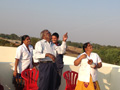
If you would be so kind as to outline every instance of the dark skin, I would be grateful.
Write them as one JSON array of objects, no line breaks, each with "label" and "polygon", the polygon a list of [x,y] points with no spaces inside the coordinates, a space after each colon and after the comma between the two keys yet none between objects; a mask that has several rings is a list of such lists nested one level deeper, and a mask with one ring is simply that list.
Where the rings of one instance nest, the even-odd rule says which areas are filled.
[{"label": "dark skin", "polygon": [[[52,37],[50,32],[49,31],[45,31],[43,35],[43,39],[44,39],[50,43]],[[55,57],[55,56],[49,53],[45,53],[47,54],[44,56],[51,58],[54,63],[56,58]],[[67,33],[63,36],[63,41],[66,42],[67,38],[68,38]]]}]

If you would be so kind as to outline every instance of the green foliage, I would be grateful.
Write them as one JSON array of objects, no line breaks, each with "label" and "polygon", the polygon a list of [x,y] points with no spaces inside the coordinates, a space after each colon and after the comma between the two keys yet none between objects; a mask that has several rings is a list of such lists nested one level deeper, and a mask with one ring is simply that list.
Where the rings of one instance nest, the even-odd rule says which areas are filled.
[{"label": "green foliage", "polygon": [[4,46],[10,44],[10,42],[5,40],[0,39],[0,46]]},{"label": "green foliage", "polygon": [[36,42],[40,40],[39,38],[31,37],[31,46],[32,44],[34,48],[36,43]]},{"label": "green foliage", "polygon": [[[0,37],[7,39],[16,40],[20,40],[21,37],[20,37],[15,34],[7,35],[9,34],[0,34]],[[16,46],[14,47],[18,46],[18,45],[8,42],[10,41],[4,40],[1,39],[0,41],[0,45],[3,46]],[[40,40],[39,38],[31,37],[31,43],[33,46],[34,47],[36,42]],[[16,43],[17,43],[17,42],[16,41]],[[19,43],[18,42],[18,44],[19,44]]]},{"label": "green foliage", "polygon": [[116,48],[111,47],[113,48],[109,47],[103,47],[99,49],[94,49],[94,52],[98,53],[101,58],[103,62],[109,63],[117,65],[120,65],[120,49],[115,47]]},{"label": "green foliage", "polygon": [[5,40],[0,39],[0,46],[6,46],[17,47],[19,45],[15,45],[15,44]]},{"label": "green foliage", "polygon": [[102,46],[98,44],[93,43],[92,45],[94,49],[100,49]]},{"label": "green foliage", "polygon": [[77,48],[82,48],[83,45],[84,44],[75,42],[67,41],[67,45],[70,46],[79,47]]},{"label": "green foliage", "polygon": [[15,34],[7,35],[9,34],[0,34],[0,37],[8,39],[16,40],[20,40],[20,37]]}]

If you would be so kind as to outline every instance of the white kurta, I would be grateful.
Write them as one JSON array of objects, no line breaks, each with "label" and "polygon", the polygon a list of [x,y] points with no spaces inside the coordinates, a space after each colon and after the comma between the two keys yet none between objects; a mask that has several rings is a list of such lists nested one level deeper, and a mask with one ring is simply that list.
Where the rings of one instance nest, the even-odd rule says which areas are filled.
[{"label": "white kurta", "polygon": [[[97,69],[91,68],[89,64],[87,63],[88,61],[88,59],[92,59],[94,61],[92,62],[96,64],[102,62],[98,54],[96,53],[94,53],[92,52],[89,57],[88,55],[87,58],[81,60],[79,71],[78,80],[81,81],[85,82],[89,82],[90,78],[90,74],[92,77],[93,82],[97,81],[97,71],[98,73]],[[81,55],[86,54],[85,52],[81,54],[77,57],[79,58]]]},{"label": "white kurta", "polygon": [[24,43],[18,47],[16,52],[16,56],[15,59],[19,59],[18,65],[17,68],[18,73],[20,73],[24,70],[30,65],[32,68],[32,62],[33,52],[33,48],[30,44],[29,47],[30,53]]}]

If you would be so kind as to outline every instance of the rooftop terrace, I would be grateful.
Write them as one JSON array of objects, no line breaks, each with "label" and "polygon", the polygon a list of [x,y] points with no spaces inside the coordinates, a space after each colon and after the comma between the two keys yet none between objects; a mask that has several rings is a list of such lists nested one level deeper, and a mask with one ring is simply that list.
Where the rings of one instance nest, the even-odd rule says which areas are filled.
[{"label": "rooftop terrace", "polygon": [[[16,51],[16,48],[12,47],[4,47],[0,46],[0,83],[4,86],[4,90],[15,90],[14,85],[12,83],[12,76],[14,63],[15,59],[14,59]],[[120,90],[120,66],[113,65],[111,64],[103,63],[103,67],[98,70],[99,71],[98,74],[98,80],[101,90]],[[64,56],[64,67],[63,72],[64,72],[68,70],[72,70],[78,72],[79,66],[74,66],[73,63],[76,58],[77,57]],[[62,82],[59,90],[64,90],[65,86],[65,81],[62,76]]]}]

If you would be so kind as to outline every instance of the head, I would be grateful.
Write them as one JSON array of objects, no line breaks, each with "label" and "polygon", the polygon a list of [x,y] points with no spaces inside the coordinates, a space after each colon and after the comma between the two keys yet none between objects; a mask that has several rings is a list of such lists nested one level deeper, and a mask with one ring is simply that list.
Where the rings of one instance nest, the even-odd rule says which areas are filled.
[{"label": "head", "polygon": [[51,39],[51,33],[47,30],[43,30],[40,34],[41,39],[46,39],[44,40],[50,41]]},{"label": "head", "polygon": [[25,43],[23,44],[28,45],[30,44],[30,37],[27,35],[23,35],[21,38],[21,44]]},{"label": "head", "polygon": [[59,34],[55,32],[55,33],[52,34],[52,42],[55,44],[57,44],[59,39]]},{"label": "head", "polygon": [[83,51],[85,52],[89,51],[87,52],[92,52],[93,49],[91,44],[89,43],[91,42],[88,42],[84,44],[83,47]]}]

